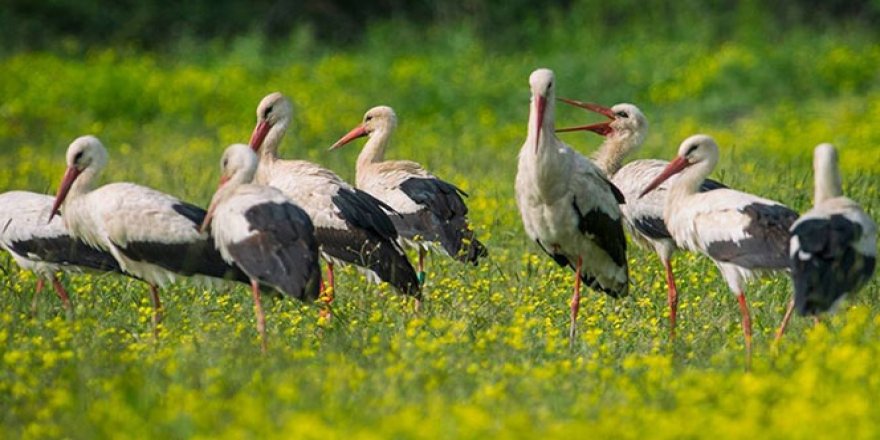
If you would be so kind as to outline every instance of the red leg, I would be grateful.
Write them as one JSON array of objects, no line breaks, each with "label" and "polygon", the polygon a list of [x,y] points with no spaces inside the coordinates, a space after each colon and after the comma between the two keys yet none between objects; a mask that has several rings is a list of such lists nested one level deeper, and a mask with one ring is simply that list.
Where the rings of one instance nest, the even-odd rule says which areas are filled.
[{"label": "red leg", "polygon": [[257,324],[257,329],[261,338],[261,351],[265,354],[267,351],[267,340],[265,328],[265,318],[261,302],[261,295],[258,282],[252,279],[251,283],[253,300],[254,302],[254,308]]},{"label": "red leg", "polygon": [[774,343],[778,344],[781,340],[793,313],[795,303],[793,297],[789,302],[784,316],[780,326],[776,333]]},{"label": "red leg", "polygon": [[52,276],[52,283],[55,290],[61,300],[63,305],[65,309],[70,310],[71,306],[68,293],[60,282],[54,274]]},{"label": "red leg", "polygon": [[328,261],[327,264],[327,280],[326,284],[322,279],[322,291],[320,301],[324,303],[319,313],[319,317],[328,320],[332,317],[332,312],[330,306],[334,300],[335,287],[334,270],[334,264]]},{"label": "red leg", "polygon": [[670,340],[674,340],[675,338],[677,316],[678,296],[677,288],[674,277],[670,261],[665,261],[664,263],[666,274],[666,278],[668,290],[668,305],[670,313],[669,319],[670,329]]},{"label": "red leg", "polygon": [[37,281],[34,294],[32,299],[31,310],[31,315],[36,317],[37,309],[38,297],[43,289],[45,284],[45,280],[40,277]]},{"label": "red leg", "polygon": [[746,370],[750,370],[751,361],[752,343],[752,327],[749,308],[744,293],[740,292],[737,297],[742,317],[742,326],[745,344]]},{"label": "red leg", "polygon": [[162,313],[162,307],[157,286],[150,284],[150,296],[153,308],[152,322],[153,328],[154,337],[158,340],[159,331],[158,327],[163,318]]},{"label": "red leg", "polygon": [[574,286],[574,290],[570,305],[570,321],[569,344],[573,348],[576,334],[576,320],[578,315],[580,298],[581,277],[582,263],[582,257],[579,256],[576,268],[576,277]]}]

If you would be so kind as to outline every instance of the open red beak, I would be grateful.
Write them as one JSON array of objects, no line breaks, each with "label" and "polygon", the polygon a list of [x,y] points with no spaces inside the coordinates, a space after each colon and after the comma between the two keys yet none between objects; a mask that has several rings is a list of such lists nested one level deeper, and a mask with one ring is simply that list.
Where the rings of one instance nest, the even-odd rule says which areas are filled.
[{"label": "open red beak", "polygon": [[331,150],[337,149],[341,147],[355,139],[366,136],[368,135],[365,126],[362,124],[354,128],[341,138],[328,149]]},{"label": "open red beak", "polygon": [[249,142],[249,146],[253,149],[254,152],[259,152],[264,140],[271,128],[271,126],[266,119],[258,122],[253,131]]},{"label": "open red beak", "polygon": [[58,214],[60,207],[66,198],[73,183],[82,172],[73,166],[67,168],[55,197],[55,201],[52,208],[50,216],[47,222],[51,222],[54,216]]},{"label": "open red beak", "polygon": [[614,112],[610,108],[602,106],[598,104],[587,102],[583,102],[571,99],[563,98],[559,98],[559,100],[573,106],[577,107],[598,113],[608,117],[610,121],[581,126],[562,128],[556,130],[556,132],[589,131],[596,133],[603,136],[607,136],[611,134],[613,130],[610,124],[615,118]]},{"label": "open red beak", "polygon": [[639,199],[656,188],[661,184],[672,176],[680,172],[692,164],[683,157],[679,156],[668,164],[660,174],[649,184],[644,189],[639,196]]},{"label": "open red beak", "polygon": [[541,131],[543,124],[544,115],[547,102],[546,97],[539,95],[535,96],[536,114],[536,124],[535,131],[536,129],[535,146],[535,154],[537,154],[541,135]]}]

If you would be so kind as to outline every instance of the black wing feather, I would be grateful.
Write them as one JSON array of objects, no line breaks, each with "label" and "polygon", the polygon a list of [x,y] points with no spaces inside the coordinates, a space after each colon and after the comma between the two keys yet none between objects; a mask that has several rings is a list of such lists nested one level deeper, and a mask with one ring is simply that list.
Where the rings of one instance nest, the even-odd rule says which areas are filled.
[{"label": "black wing feather", "polygon": [[788,268],[789,229],[798,217],[796,212],[784,206],[759,203],[752,203],[739,210],[750,218],[750,223],[745,229],[747,237],[736,241],[719,241],[708,244],[707,251],[712,258],[719,261],[730,263],[749,269],[783,269]]}]

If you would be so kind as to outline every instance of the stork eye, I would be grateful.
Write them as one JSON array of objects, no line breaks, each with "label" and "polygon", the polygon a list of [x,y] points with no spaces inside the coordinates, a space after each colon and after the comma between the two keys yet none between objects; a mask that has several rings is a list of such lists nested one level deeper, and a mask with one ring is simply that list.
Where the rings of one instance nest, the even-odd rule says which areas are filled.
[{"label": "stork eye", "polygon": [[624,111],[619,111],[614,114],[617,116],[623,118],[627,118],[630,116]]},{"label": "stork eye", "polygon": [[373,119],[373,116],[371,115],[367,115],[364,120],[366,121],[364,122],[367,122]]},{"label": "stork eye", "polygon": [[83,151],[78,151],[74,157],[73,162],[74,164],[78,164],[82,158],[83,156]]},{"label": "stork eye", "polygon": [[686,156],[688,156],[690,155],[698,148],[699,144],[694,144],[690,146],[686,154]]},{"label": "stork eye", "polygon": [[272,111],[273,110],[273,106],[269,106],[264,110],[263,117],[265,119],[267,119]]}]

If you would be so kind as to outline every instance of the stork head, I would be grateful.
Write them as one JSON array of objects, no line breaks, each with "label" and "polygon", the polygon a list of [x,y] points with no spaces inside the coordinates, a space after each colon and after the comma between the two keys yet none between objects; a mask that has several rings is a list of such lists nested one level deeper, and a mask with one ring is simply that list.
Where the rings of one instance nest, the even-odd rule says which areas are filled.
[{"label": "stork head", "polygon": [[531,73],[529,80],[532,98],[532,110],[535,114],[534,124],[535,136],[535,152],[537,153],[547,105],[554,99],[555,95],[554,85],[555,79],[553,71],[545,68],[539,68]]},{"label": "stork head", "polygon": [[341,147],[355,139],[366,136],[371,136],[376,132],[392,132],[397,126],[397,117],[393,109],[388,106],[378,106],[372,108],[365,113],[362,123],[351,130],[330,147],[330,151]]},{"label": "stork head", "polygon": [[73,184],[85,170],[89,169],[96,170],[100,170],[106,165],[108,157],[106,149],[98,138],[92,135],[85,135],[76,139],[69,145],[66,156],[67,168],[60,185],[50,214],[49,221],[56,215],[67,196]]},{"label": "stork head", "polygon": [[712,137],[702,134],[698,134],[687,138],[681,144],[676,158],[670,162],[660,174],[644,189],[640,195],[641,197],[648,193],[673,176],[694,165],[700,164],[706,169],[710,171],[713,169],[718,160],[719,154],[718,146]]},{"label": "stork head", "polygon": [[633,139],[632,145],[637,146],[641,144],[648,131],[648,122],[645,116],[637,106],[627,103],[619,103],[609,108],[595,103],[583,102],[565,98],[559,99],[568,104],[604,115],[609,119],[603,122],[587,125],[557,129],[556,132],[584,131],[590,131],[609,138],[618,139]]},{"label": "stork head", "polygon": [[220,162],[221,174],[218,186],[207,213],[200,227],[200,231],[205,231],[211,223],[217,204],[224,199],[225,189],[230,182],[234,182],[234,184],[244,184],[252,182],[258,166],[258,158],[251,148],[247,145],[241,144],[232,144],[225,150]]},{"label": "stork head", "polygon": [[256,152],[259,152],[264,142],[266,137],[272,128],[276,126],[283,126],[285,129],[292,117],[293,107],[290,101],[283,95],[279,92],[274,92],[264,97],[259,104],[256,111],[257,119],[257,123],[252,133],[249,143],[250,147]]}]

